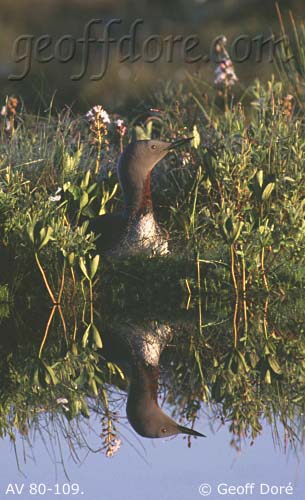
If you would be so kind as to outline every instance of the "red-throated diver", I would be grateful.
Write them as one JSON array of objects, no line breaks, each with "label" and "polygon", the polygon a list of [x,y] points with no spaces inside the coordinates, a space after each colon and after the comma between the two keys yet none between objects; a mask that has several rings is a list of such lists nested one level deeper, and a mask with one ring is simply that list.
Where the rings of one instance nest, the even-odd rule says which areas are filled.
[{"label": "red-throated diver", "polygon": [[124,150],[120,158],[118,166],[118,174],[124,201],[124,211],[119,214],[108,214],[96,217],[90,220],[88,230],[99,236],[96,241],[97,252],[119,257],[123,257],[140,253],[152,256],[157,254],[162,255],[168,253],[168,244],[166,236],[155,220],[151,195],[150,180],[151,173],[156,164],[172,150],[191,140],[191,138],[181,138],[171,143],[157,140],[144,140],[131,142]]}]

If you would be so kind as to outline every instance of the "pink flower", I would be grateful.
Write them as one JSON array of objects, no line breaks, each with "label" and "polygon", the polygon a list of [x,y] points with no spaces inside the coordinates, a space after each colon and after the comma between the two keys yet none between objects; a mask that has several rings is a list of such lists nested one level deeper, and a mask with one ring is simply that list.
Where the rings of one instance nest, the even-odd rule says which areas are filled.
[{"label": "pink flower", "polygon": [[216,86],[229,88],[235,85],[238,81],[238,77],[236,76],[234,68],[231,60],[228,55],[222,62],[218,64],[215,70],[215,78],[214,83]]},{"label": "pink flower", "polygon": [[107,451],[106,454],[107,457],[111,457],[112,456],[116,453],[117,453],[120,448],[121,444],[121,440],[117,438],[115,438],[111,444],[110,443]]},{"label": "pink flower", "polygon": [[122,137],[126,134],[127,128],[124,124],[124,121],[121,119],[117,119],[115,122],[117,130],[117,131]]}]

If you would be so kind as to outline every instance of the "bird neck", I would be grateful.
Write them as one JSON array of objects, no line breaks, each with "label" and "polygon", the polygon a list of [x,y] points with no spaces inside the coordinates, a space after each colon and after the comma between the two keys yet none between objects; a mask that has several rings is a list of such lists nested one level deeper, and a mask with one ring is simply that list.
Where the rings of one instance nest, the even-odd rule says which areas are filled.
[{"label": "bird neck", "polygon": [[131,379],[129,389],[127,406],[131,407],[132,406],[141,405],[146,403],[151,404],[152,400],[157,405],[158,390],[158,386],[159,368],[156,366],[149,366],[142,363],[138,361],[133,365],[132,370]]},{"label": "bird neck", "polygon": [[125,187],[123,184],[122,188],[124,197],[125,206],[125,210],[128,215],[132,217],[149,213],[153,211],[153,205],[151,195],[151,173],[149,172],[144,180],[139,180],[135,183],[128,183]]}]

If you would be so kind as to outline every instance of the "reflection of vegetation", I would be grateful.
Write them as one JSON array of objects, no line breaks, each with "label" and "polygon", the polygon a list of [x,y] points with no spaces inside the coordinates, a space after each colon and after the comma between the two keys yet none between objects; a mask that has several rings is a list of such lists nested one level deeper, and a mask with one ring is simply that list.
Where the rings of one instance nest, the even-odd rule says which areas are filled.
[{"label": "reflection of vegetation", "polygon": [[[187,92],[181,87],[170,85],[156,98],[155,110],[128,124],[127,135],[118,134],[114,115],[107,127],[107,149],[103,140],[92,141],[92,125],[66,110],[57,116],[35,117],[10,109],[2,116],[0,158],[0,299],[1,352],[0,434],[14,438],[17,431],[26,437],[34,424],[40,425],[42,417],[59,425],[75,453],[80,436],[73,426],[92,412],[102,416],[103,446],[109,456],[118,449],[117,427],[110,396],[111,386],[127,387],[126,373],[106,358],[104,342],[107,331],[107,312],[147,319],[167,320],[175,333],[173,347],[164,351],[162,384],[166,398],[178,415],[193,423],[202,407],[208,404],[210,418],[229,423],[233,444],[238,448],[244,436],[254,440],[266,420],[273,426],[274,436],[279,436],[278,423],[282,423],[285,441],[303,440],[303,418],[305,399],[304,301],[297,294],[304,284],[305,229],[304,220],[304,174],[303,105],[299,95],[287,81],[276,82],[273,78],[266,86],[257,81],[245,93],[243,101],[236,103],[232,95],[206,97],[204,83],[194,77]],[[117,178],[113,171],[120,149],[133,137],[142,138],[147,137],[171,138],[193,134],[192,148],[162,165],[153,180],[154,200],[158,216],[171,235],[172,255],[162,259],[145,260],[141,255],[129,261],[111,261],[95,254],[94,236],[86,233],[89,217],[121,209]],[[168,306],[178,310],[177,303],[188,312],[188,317],[174,318]],[[300,72],[293,68],[294,84],[300,83]],[[49,312],[45,299],[53,306]]]},{"label": "reflection of vegetation", "polygon": [[[182,329],[175,342],[176,348],[173,356],[169,350],[167,360],[173,359],[176,367],[170,377],[169,386],[174,388],[170,400],[179,406],[179,412],[191,418],[195,418],[202,399],[211,405],[210,415],[213,421],[229,422],[232,435],[232,444],[239,448],[243,439],[248,438],[253,441],[260,432],[266,420],[271,426],[276,439],[281,442],[282,434],[278,427],[279,422],[284,427],[284,444],[297,445],[298,440],[303,440],[304,389],[305,352],[303,338],[304,324],[302,300],[296,301],[293,307],[280,300],[272,301],[268,308],[268,300],[264,303],[259,304],[252,302],[249,306],[249,327],[248,334],[240,339],[236,348],[234,344],[234,311],[226,307],[223,314],[219,314],[219,304],[212,320],[206,321],[203,329],[204,335],[200,338],[195,334],[187,355],[181,338],[186,336]],[[238,329],[243,321],[243,315],[241,310],[238,319]],[[173,380],[179,380],[179,384],[175,384]],[[181,386],[185,386],[185,392],[181,390]],[[189,368],[185,371],[185,362]]]},{"label": "reflection of vegetation", "polygon": [[0,319],[3,318],[8,317],[9,315],[9,294],[8,287],[5,285],[0,285]]},{"label": "reflection of vegetation", "polygon": [[[171,311],[176,305],[169,304],[168,312],[163,311],[163,315],[171,326],[174,336],[161,358],[161,389],[167,402],[173,409],[176,419],[185,419],[191,427],[203,409],[213,428],[219,421],[228,424],[234,446],[239,448],[244,439],[254,440],[268,421],[278,442],[297,447],[299,442],[303,442],[303,416],[305,405],[305,380],[304,375],[305,359],[303,301],[298,297],[292,302],[278,298],[255,302],[252,298],[248,305],[248,335],[240,335],[238,342],[234,347],[234,303],[223,297],[218,304],[213,298],[206,297],[202,313],[202,334],[192,311],[197,302],[191,303],[191,309],[186,316],[182,309],[175,318]],[[32,427],[42,430],[46,424],[54,426],[57,435],[63,433],[73,454],[77,455],[77,439],[83,435],[82,447],[86,441],[81,422],[91,414],[100,414],[102,435],[99,447],[103,448],[103,439],[109,446],[104,449],[110,456],[118,447],[116,415],[112,401],[113,384],[126,389],[125,375],[117,366],[107,360],[111,354],[111,321],[105,311],[97,322],[107,345],[107,352],[96,346],[93,338],[84,348],[82,340],[83,323],[81,310],[77,320],[77,335],[74,341],[74,317],[65,309],[67,329],[65,333],[59,317],[55,316],[42,357],[38,358],[39,346],[44,327],[33,310],[23,315],[25,323],[16,325],[12,320],[2,320],[1,331],[10,335],[1,337],[1,407],[0,428],[2,436],[9,435],[13,440],[17,431],[30,439]],[[149,304],[143,305],[139,313],[134,315],[132,321],[154,314]],[[237,327],[239,334],[243,329],[243,308],[238,311]],[[119,350],[116,336],[114,349]],[[155,317],[162,321],[159,310]],[[117,310],[114,314],[124,314]]]}]

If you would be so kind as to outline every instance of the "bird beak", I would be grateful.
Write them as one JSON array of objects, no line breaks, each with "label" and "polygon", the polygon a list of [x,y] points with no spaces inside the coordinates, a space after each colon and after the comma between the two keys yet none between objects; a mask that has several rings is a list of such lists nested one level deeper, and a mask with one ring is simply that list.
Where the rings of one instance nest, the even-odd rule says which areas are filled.
[{"label": "bird beak", "polygon": [[193,139],[193,135],[192,137],[184,138],[179,139],[169,144],[168,148],[166,149],[170,150],[175,149],[188,142],[192,140]]},{"label": "bird beak", "polygon": [[178,429],[181,433],[195,436],[202,437],[206,437],[206,436],[192,429],[179,425],[178,424]]}]

